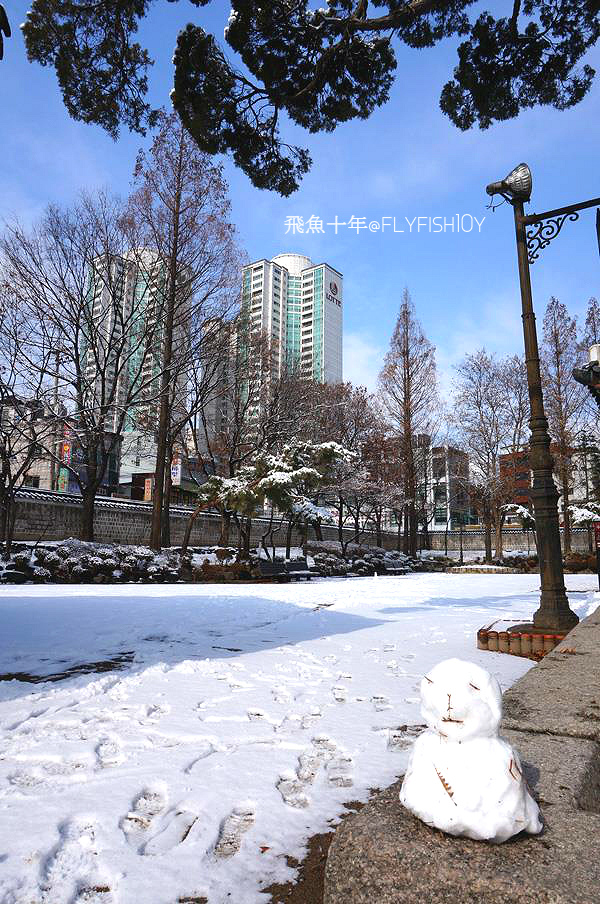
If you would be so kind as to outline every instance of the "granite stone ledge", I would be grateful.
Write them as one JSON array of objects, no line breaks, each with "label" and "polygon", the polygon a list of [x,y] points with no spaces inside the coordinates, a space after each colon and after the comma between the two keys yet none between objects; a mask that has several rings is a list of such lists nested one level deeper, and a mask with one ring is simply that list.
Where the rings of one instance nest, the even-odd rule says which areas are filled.
[{"label": "granite stone ledge", "polygon": [[504,728],[511,729],[590,739],[600,741],[600,609],[573,629],[559,645],[504,694]]},{"label": "granite stone ledge", "polygon": [[402,782],[397,782],[340,824],[330,848],[326,868],[324,904],[554,904],[600,904],[600,746],[594,714],[595,702],[600,703],[600,612],[583,621],[558,647],[576,650],[571,654],[553,652],[505,693],[506,718],[501,732],[521,754],[526,778],[542,810],[544,829],[540,836],[519,835],[500,846],[449,836],[420,822],[401,806],[398,796]]},{"label": "granite stone ledge", "polygon": [[600,815],[543,803],[545,827],[541,836],[519,836],[501,845],[492,845],[446,835],[423,824],[402,807],[397,797],[402,783],[398,782],[370,802],[360,813],[345,820],[338,829],[330,849],[326,867],[324,904],[472,904],[507,904],[595,904],[600,901],[600,864],[596,848],[600,830]]}]

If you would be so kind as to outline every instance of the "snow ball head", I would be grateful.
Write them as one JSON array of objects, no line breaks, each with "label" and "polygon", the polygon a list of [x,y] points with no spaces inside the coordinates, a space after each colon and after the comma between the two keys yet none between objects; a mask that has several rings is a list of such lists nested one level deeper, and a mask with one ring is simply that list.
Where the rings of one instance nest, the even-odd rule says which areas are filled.
[{"label": "snow ball head", "polygon": [[437,664],[421,681],[421,710],[423,718],[430,729],[451,740],[462,741],[477,737],[494,737],[498,732],[502,711],[502,696],[498,681],[483,668],[473,663],[457,659],[449,659]]}]

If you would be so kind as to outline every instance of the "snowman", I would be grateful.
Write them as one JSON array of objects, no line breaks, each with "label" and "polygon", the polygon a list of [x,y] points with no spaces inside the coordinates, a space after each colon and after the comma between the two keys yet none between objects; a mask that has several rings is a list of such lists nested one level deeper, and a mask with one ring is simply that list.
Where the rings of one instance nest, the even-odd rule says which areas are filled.
[{"label": "snowman", "polygon": [[480,666],[457,659],[448,659],[436,665],[421,681],[422,715],[428,727],[414,743],[400,794],[401,803],[425,823],[450,834],[499,843],[524,830],[532,835],[542,830],[539,807],[528,791],[518,754],[498,733],[502,712],[501,690],[496,679]]}]

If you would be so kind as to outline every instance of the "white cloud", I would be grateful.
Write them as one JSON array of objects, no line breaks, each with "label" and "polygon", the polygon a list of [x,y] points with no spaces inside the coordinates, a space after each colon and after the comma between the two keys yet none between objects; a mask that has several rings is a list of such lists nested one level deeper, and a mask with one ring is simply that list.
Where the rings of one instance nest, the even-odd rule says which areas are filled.
[{"label": "white cloud", "polygon": [[344,380],[349,381],[356,385],[366,386],[368,390],[375,391],[379,374],[382,368],[385,350],[363,334],[350,332],[344,334],[343,352],[344,368]]}]

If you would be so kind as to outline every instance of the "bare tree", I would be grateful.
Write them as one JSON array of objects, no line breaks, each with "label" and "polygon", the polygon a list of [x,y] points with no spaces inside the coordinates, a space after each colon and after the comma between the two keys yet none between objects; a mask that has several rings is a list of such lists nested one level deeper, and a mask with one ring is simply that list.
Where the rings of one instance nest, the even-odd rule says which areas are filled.
[{"label": "bare tree", "polygon": [[405,502],[403,493],[402,466],[399,454],[399,443],[396,436],[389,434],[384,423],[375,428],[362,447],[362,458],[373,486],[373,503],[370,517],[375,529],[377,546],[382,546],[383,540],[382,536],[385,519],[393,513],[396,515],[398,526],[398,548],[400,548],[401,534],[401,515]]},{"label": "bare tree", "polygon": [[470,493],[472,502],[478,511],[484,524],[486,562],[492,562],[492,527],[500,521],[500,507],[505,501],[507,490],[506,484],[500,472],[500,454],[505,445],[507,434],[507,426],[505,394],[498,378],[499,368],[496,360],[482,349],[473,354],[467,355],[457,369],[459,380],[454,406],[455,423],[464,448],[469,453],[470,469]]},{"label": "bare tree", "polygon": [[583,423],[587,393],[586,389],[572,378],[572,369],[578,365],[580,355],[576,319],[570,316],[565,306],[556,297],[550,297],[544,318],[543,331],[544,340],[542,349],[545,405],[552,439],[555,468],[559,478],[564,532],[564,553],[571,552],[571,531],[569,507],[572,485],[573,454],[577,443],[577,432]]},{"label": "bare tree", "polygon": [[438,399],[435,348],[427,339],[419,322],[408,290],[404,289],[399,313],[390,345],[379,380],[383,404],[389,419],[400,441],[400,453],[403,465],[405,506],[404,517],[404,552],[415,556],[417,549],[417,496],[419,468],[417,438],[421,435],[431,436]]},{"label": "bare tree", "polygon": [[121,203],[102,194],[95,198],[84,196],[70,208],[49,207],[38,225],[28,231],[16,222],[8,226],[1,242],[6,277],[28,325],[28,343],[22,348],[23,366],[32,367],[39,381],[49,378],[53,385],[52,393],[45,391],[44,402],[58,426],[60,438],[67,442],[51,443],[46,450],[72,477],[82,493],[81,539],[94,539],[94,502],[110,471],[117,477],[123,426],[138,404],[152,405],[155,374],[147,372],[147,353],[155,341],[154,324],[146,317],[150,286],[138,277],[143,264],[130,250],[136,247],[135,237],[124,225]]},{"label": "bare tree", "polygon": [[591,297],[588,302],[586,313],[585,325],[582,340],[586,352],[591,345],[600,343],[600,305],[598,301],[595,297]]},{"label": "bare tree", "polygon": [[[377,429],[381,429],[381,420],[375,399],[365,388],[347,382],[334,384],[313,384],[314,398],[308,412],[308,423],[311,435],[318,442],[333,441],[351,452],[352,456],[339,459],[331,470],[327,484],[323,489],[323,497],[327,505],[335,511],[340,545],[344,554],[350,539],[358,542],[372,515],[375,497],[373,484],[363,459],[363,452],[372,439]],[[344,530],[349,523],[354,531],[354,538],[345,538]]]},{"label": "bare tree", "polygon": [[156,458],[151,545],[156,550],[169,541],[170,467],[174,446],[186,426],[205,402],[206,394],[197,366],[203,344],[212,340],[207,333],[229,315],[236,300],[241,260],[236,244],[234,228],[229,221],[230,206],[221,167],[199,149],[174,114],[160,113],[157,133],[149,153],[140,152],[134,174],[135,190],[128,203],[128,219],[139,231],[144,246],[152,250],[161,279],[162,291],[154,312],[157,324],[157,348],[160,376],[157,380],[158,412],[150,425],[156,437]]},{"label": "bare tree", "polygon": [[50,390],[49,374],[52,367],[52,355],[49,347],[39,349],[32,344],[28,316],[7,286],[0,289],[0,542],[4,544],[4,556],[9,558],[14,530],[17,490],[30,480],[29,472],[44,455],[44,449],[55,435],[55,422],[45,403]]},{"label": "bare tree", "polygon": [[[514,355],[497,362],[497,381],[502,394],[502,404],[504,408],[503,423],[504,427],[503,450],[505,455],[501,469],[502,483],[502,491],[505,503],[509,503],[514,493],[522,469],[523,455],[528,443],[527,428],[529,413],[529,399],[526,366],[523,357]],[[501,505],[496,520],[496,556],[501,558],[503,553],[502,531],[506,513],[505,506]]]}]

